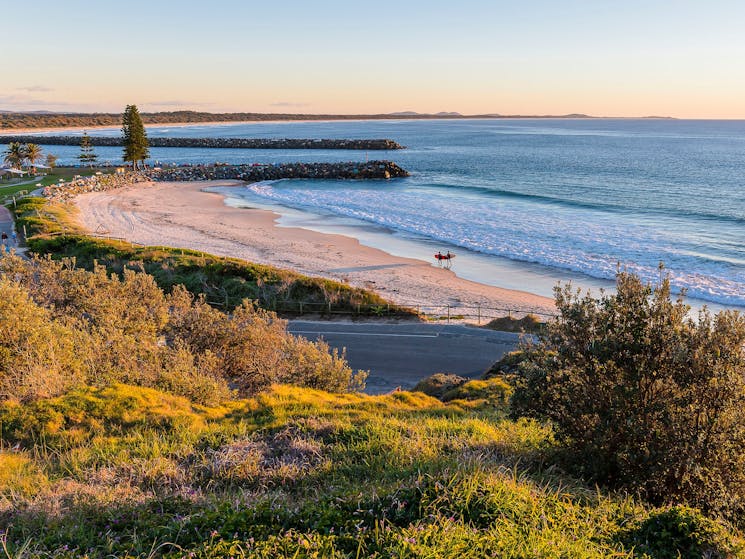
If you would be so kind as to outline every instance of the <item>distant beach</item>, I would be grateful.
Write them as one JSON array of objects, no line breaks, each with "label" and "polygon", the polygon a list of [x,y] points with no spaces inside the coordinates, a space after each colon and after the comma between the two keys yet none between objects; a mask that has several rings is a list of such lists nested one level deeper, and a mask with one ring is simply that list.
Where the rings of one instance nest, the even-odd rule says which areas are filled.
[{"label": "distant beach", "polygon": [[305,274],[326,277],[375,290],[388,299],[401,304],[431,304],[496,307],[525,312],[554,313],[554,305],[551,299],[526,292],[485,285],[460,278],[453,272],[426,261],[395,256],[381,250],[363,245],[356,239],[341,235],[321,233],[298,227],[281,227],[276,224],[278,214],[266,210],[237,208],[226,205],[222,194],[204,190],[224,187],[243,188],[242,183],[230,181],[204,182],[164,182],[133,186],[113,191],[84,194],[76,198],[81,224],[90,231],[106,231],[108,235],[148,245],[162,245],[199,250],[218,255],[234,257],[294,270]]}]

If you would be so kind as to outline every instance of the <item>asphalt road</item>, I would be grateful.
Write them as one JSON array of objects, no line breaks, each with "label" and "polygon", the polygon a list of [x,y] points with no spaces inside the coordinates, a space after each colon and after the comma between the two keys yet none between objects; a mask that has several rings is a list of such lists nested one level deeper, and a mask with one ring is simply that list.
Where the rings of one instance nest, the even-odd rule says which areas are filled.
[{"label": "asphalt road", "polygon": [[346,356],[352,368],[369,370],[366,392],[374,394],[388,392],[399,386],[404,389],[411,388],[422,378],[438,372],[452,373],[471,378],[478,377],[505,353],[515,348],[519,339],[519,334],[500,332],[457,325],[414,323],[384,324],[378,323],[349,323],[293,320],[289,322],[288,331],[315,341],[321,336],[332,348],[346,349]]}]

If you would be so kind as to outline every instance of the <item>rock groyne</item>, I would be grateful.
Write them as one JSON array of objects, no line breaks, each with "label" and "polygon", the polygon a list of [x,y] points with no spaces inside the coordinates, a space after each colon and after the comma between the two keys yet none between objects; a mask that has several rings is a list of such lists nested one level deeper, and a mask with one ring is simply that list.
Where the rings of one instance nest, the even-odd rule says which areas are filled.
[{"label": "rock groyne", "polygon": [[68,201],[78,195],[93,192],[102,192],[124,187],[137,183],[149,182],[151,179],[142,173],[129,171],[122,173],[98,174],[86,177],[76,177],[69,181],[45,186],[42,192],[45,197],[54,201]]},{"label": "rock groyne", "polygon": [[[150,147],[201,148],[267,149],[318,149],[341,150],[399,150],[405,147],[390,139],[311,139],[289,138],[272,139],[252,138],[190,138],[152,137],[148,139]],[[12,142],[27,143],[36,143],[42,145],[62,145],[75,146],[80,145],[81,136],[45,136],[23,135],[0,135],[0,144],[7,144]],[[122,146],[123,142],[121,137],[90,136],[90,141],[93,146],[113,147]]]},{"label": "rock groyne", "polygon": [[251,182],[285,179],[386,179],[410,176],[407,171],[391,161],[378,160],[366,162],[310,163],[299,163],[236,165],[210,165],[169,167],[147,171],[146,174],[154,180],[170,181],[219,180],[230,179]]},{"label": "rock groyne", "polygon": [[43,193],[49,199],[59,201],[69,200],[80,194],[112,190],[133,184],[152,181],[178,181],[237,180],[252,182],[267,180],[292,179],[384,179],[406,177],[410,174],[395,163],[388,161],[371,161],[366,163],[354,162],[330,163],[304,163],[237,165],[209,165],[187,166],[148,169],[136,172],[128,171],[122,173],[98,174],[88,177],[78,177],[70,181],[51,185],[44,188]]}]

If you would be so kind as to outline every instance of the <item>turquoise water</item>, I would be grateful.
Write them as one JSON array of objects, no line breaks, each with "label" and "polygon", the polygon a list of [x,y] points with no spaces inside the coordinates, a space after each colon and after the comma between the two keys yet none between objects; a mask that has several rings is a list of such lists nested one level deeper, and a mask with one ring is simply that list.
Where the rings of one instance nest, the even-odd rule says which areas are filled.
[{"label": "turquoise water", "polygon": [[[150,135],[183,136],[391,138],[409,147],[403,152],[209,150],[166,148],[152,149],[152,159],[164,162],[263,162],[391,158],[412,172],[412,178],[386,182],[312,181],[283,181],[251,185],[244,194],[248,200],[259,200],[383,227],[399,234],[463,249],[481,259],[493,257],[539,266],[548,275],[576,274],[601,281],[612,279],[620,264],[652,281],[659,277],[658,264],[664,261],[676,290],[684,289],[695,299],[731,306],[745,305],[745,121],[714,121],[597,119],[589,120],[531,119],[517,120],[398,121],[267,123],[151,128]],[[50,145],[49,150],[68,161],[77,153],[76,149]],[[96,148],[102,159],[119,160],[119,148]]]}]

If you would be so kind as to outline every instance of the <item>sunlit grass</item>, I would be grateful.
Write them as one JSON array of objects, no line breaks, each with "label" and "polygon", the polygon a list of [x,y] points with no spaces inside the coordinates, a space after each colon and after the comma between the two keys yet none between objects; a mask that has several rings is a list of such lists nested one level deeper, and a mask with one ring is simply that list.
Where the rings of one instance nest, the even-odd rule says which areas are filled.
[{"label": "sunlit grass", "polygon": [[695,523],[700,537],[736,554],[739,540],[729,529],[691,513],[652,509],[626,496],[602,493],[564,475],[542,461],[555,444],[550,429],[533,421],[505,420],[504,406],[485,397],[475,408],[467,398],[445,403],[420,393],[397,392],[389,395],[338,394],[277,384],[259,397],[206,407],[153,390],[119,384],[106,388],[83,388],[58,398],[21,405],[6,401],[0,409],[3,444],[16,446],[0,453],[1,522],[8,527],[8,550],[16,556],[95,557],[121,556],[232,557],[633,557],[641,535],[649,540],[647,525],[659,516],[668,524]]}]

